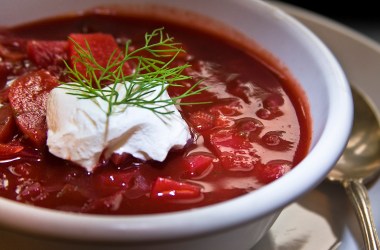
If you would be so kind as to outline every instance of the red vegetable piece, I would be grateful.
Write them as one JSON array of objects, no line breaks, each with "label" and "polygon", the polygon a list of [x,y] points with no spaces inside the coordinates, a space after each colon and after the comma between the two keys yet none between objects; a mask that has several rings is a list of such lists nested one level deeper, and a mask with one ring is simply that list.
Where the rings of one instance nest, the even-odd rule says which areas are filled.
[{"label": "red vegetable piece", "polygon": [[6,142],[12,138],[14,130],[15,130],[15,124],[11,107],[8,105],[4,104],[0,109],[0,143],[2,143]]},{"label": "red vegetable piece", "polygon": [[[69,49],[70,63],[72,67],[76,66],[77,71],[86,77],[86,67],[82,62],[77,62],[79,55],[76,49],[76,44],[86,51],[88,51],[88,45],[93,57],[97,63],[103,67],[106,67],[112,55],[113,56],[112,61],[119,60],[123,59],[123,53],[118,46],[114,37],[108,34],[98,33],[93,34],[72,34],[68,37],[72,40],[69,40]],[[123,64],[123,71],[125,75],[130,75],[132,71],[128,63]],[[96,76],[100,77],[101,73],[100,71],[96,71]],[[91,61],[87,63],[92,64]]]},{"label": "red vegetable piece", "polygon": [[214,147],[219,157],[220,157],[222,166],[226,169],[233,171],[247,171],[252,170],[260,159],[252,145],[246,137],[242,136],[234,129],[223,129],[225,130],[220,130],[210,135],[210,142]]},{"label": "red vegetable piece", "polygon": [[283,134],[285,134],[285,131],[268,131],[262,138],[262,142],[261,144],[265,147],[273,150],[282,151],[286,151],[292,148],[293,147],[293,143],[290,141],[283,139]]},{"label": "red vegetable piece", "polygon": [[47,136],[46,113],[46,101],[49,93],[54,87],[58,86],[58,80],[45,70],[40,70],[38,71],[34,71],[27,74],[16,79],[10,88],[9,95],[9,100],[15,115],[17,125],[27,138],[37,147],[42,147],[45,145]]},{"label": "red vegetable piece", "polygon": [[[90,197],[89,192],[80,187],[76,185],[70,184],[65,184],[59,192],[55,195],[60,204],[64,204],[60,208],[60,209],[65,210],[65,206],[66,207],[70,206],[71,209],[75,209],[73,208],[76,207],[80,206],[86,202]],[[78,212],[80,211],[80,208],[77,208]]]},{"label": "red vegetable piece", "polygon": [[4,88],[5,84],[6,85],[8,73],[8,70],[5,63],[0,62],[0,89]]},{"label": "red vegetable piece", "polygon": [[20,190],[18,194],[16,199],[19,200],[38,202],[45,200],[48,196],[49,194],[45,188],[38,182],[24,182],[23,184],[19,186]]},{"label": "red vegetable piece", "polygon": [[264,124],[259,120],[254,118],[248,117],[244,118],[243,118],[236,121],[235,126],[240,136],[242,136],[250,140],[251,141],[257,141],[260,133],[261,133],[264,128]]},{"label": "red vegetable piece", "polygon": [[53,65],[64,65],[63,61],[68,59],[68,41],[47,41],[29,40],[27,44],[27,53],[29,58],[38,66],[43,68],[47,68]]},{"label": "red vegetable piece", "polygon": [[125,172],[120,171],[116,170],[110,170],[108,169],[100,173],[96,176],[96,185],[102,193],[104,195],[110,195],[117,192],[117,191],[129,189],[133,184],[133,180],[134,180],[137,173],[137,170]]},{"label": "red vegetable piece", "polygon": [[32,179],[37,178],[39,174],[38,169],[38,167],[34,166],[28,162],[20,162],[16,163],[11,165],[13,166],[9,166],[8,169],[13,175],[27,179]]},{"label": "red vegetable piece", "polygon": [[155,182],[151,191],[151,197],[157,199],[171,200],[182,199],[193,199],[201,197],[201,188],[198,186],[183,182],[179,182],[166,178],[159,177]]},{"label": "red vegetable piece", "polygon": [[119,153],[113,153],[110,157],[110,161],[115,165],[120,165],[124,163],[126,164],[126,163],[130,162],[133,158],[133,156],[127,153],[117,154]]},{"label": "red vegetable piece", "polygon": [[230,127],[234,125],[234,119],[228,116],[222,115],[220,115],[216,118],[215,123],[215,127],[222,128]]},{"label": "red vegetable piece", "polygon": [[264,165],[259,165],[261,166],[255,169],[255,170],[258,180],[265,184],[269,183],[279,178],[291,170],[292,166],[291,162],[283,160],[273,160]]},{"label": "red vegetable piece", "polygon": [[23,146],[15,145],[4,144],[0,144],[0,157],[5,157],[14,155],[22,151],[24,148]]},{"label": "red vegetable piece", "polygon": [[277,93],[273,93],[269,95],[263,100],[263,107],[269,109],[276,109],[283,105],[285,101],[284,102],[284,98],[280,95],[282,94]]},{"label": "red vegetable piece", "polygon": [[210,129],[214,127],[215,116],[211,114],[204,111],[197,111],[193,113],[192,113],[189,118],[190,123],[199,131],[204,131]]},{"label": "red vegetable piece", "polygon": [[192,155],[185,157],[185,161],[184,168],[185,170],[183,175],[181,175],[185,178],[194,178],[202,176],[206,170],[210,167],[213,161],[213,157],[206,155],[198,154],[200,155]]},{"label": "red vegetable piece", "polygon": [[249,171],[254,169],[258,163],[260,159],[259,156],[249,150],[243,150],[232,153],[230,152],[225,152],[221,153],[220,158],[221,163],[224,168],[231,171]]},{"label": "red vegetable piece", "polygon": [[283,112],[279,109],[277,107],[273,107],[271,108],[261,108],[256,111],[256,115],[260,118],[264,120],[272,120],[283,115]]},{"label": "red vegetable piece", "polygon": [[242,136],[239,136],[237,132],[233,129],[223,129],[211,134],[210,137],[210,141],[211,143],[218,152],[227,152],[225,151],[233,152],[239,149],[247,149],[251,147],[251,145],[248,140]]},{"label": "red vegetable piece", "polygon": [[121,191],[109,196],[103,197],[99,199],[95,199],[91,200],[88,202],[81,208],[81,212],[88,213],[94,213],[109,214],[110,212],[117,211],[121,205],[123,201],[124,197],[124,192]]}]

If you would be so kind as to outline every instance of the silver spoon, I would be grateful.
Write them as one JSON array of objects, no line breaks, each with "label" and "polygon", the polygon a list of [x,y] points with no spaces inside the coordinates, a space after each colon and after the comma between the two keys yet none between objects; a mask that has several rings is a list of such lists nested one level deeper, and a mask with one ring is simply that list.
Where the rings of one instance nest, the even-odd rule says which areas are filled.
[{"label": "silver spoon", "polygon": [[376,250],[380,249],[380,245],[379,240],[373,220],[370,202],[365,184],[376,178],[380,171],[380,127],[378,118],[374,108],[366,97],[353,87],[352,89],[354,102],[354,122],[352,132],[346,148],[336,166],[328,175],[328,179],[332,181],[337,181],[341,183],[345,189],[348,196],[353,205],[361,227],[365,246],[367,250]]}]

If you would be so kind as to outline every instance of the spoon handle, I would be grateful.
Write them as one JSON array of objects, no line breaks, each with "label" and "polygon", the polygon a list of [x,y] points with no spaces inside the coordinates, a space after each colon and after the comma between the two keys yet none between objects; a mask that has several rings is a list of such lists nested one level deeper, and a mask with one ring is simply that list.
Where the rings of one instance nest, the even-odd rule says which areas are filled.
[{"label": "spoon handle", "polygon": [[367,189],[363,184],[361,180],[347,180],[343,182],[347,194],[354,207],[357,216],[359,220],[360,226],[363,234],[365,246],[367,250],[379,250],[380,246],[379,239],[377,234],[375,225],[373,219],[370,202]]}]

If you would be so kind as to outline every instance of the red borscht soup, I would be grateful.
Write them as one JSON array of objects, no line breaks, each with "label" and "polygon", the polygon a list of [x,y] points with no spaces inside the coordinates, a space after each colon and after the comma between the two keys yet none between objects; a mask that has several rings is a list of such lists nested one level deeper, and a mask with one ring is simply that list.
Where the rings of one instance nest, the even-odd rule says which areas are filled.
[{"label": "red borscht soup", "polygon": [[[297,85],[287,73],[278,70],[278,65],[256,51],[222,36],[161,20],[153,20],[116,14],[100,14],[89,12],[84,14],[45,20],[0,30],[0,196],[5,198],[32,205],[64,211],[100,214],[149,214],[191,209],[225,201],[253,191],[279,178],[288,172],[304,158],[309,148],[311,131],[306,102]],[[74,34],[80,37],[90,33],[100,37],[95,43],[87,42],[94,51],[105,49],[110,44],[101,37],[111,37],[112,43],[123,51],[126,42],[130,40],[130,51],[145,45],[144,34],[163,27],[165,31],[186,50],[175,57],[173,65],[191,64],[181,73],[192,78],[177,82],[180,87],[169,87],[168,92],[171,97],[176,97],[199,82],[199,86],[208,88],[195,95],[187,97],[183,101],[197,103],[177,107],[190,129],[192,137],[183,149],[171,150],[164,161],[140,160],[127,154],[114,154],[108,158],[102,158],[92,173],[68,160],[61,159],[51,154],[46,144],[47,133],[46,116],[46,99],[52,89],[68,79],[67,66],[64,61],[70,64],[71,56],[69,35]],[[133,62],[126,62],[126,71],[133,72]]]}]

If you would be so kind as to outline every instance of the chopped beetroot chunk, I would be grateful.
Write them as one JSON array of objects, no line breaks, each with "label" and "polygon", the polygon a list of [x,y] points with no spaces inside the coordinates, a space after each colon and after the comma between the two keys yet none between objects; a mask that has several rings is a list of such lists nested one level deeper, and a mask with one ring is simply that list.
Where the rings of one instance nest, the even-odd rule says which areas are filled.
[{"label": "chopped beetroot chunk", "polygon": [[210,129],[214,127],[215,117],[214,115],[204,111],[197,111],[193,113],[192,113],[189,118],[189,122],[199,131],[204,131]]},{"label": "chopped beetroot chunk", "polygon": [[47,135],[46,112],[46,102],[49,92],[55,87],[59,85],[57,79],[48,72],[44,70],[40,70],[38,71],[34,71],[16,79],[10,88],[9,95],[9,100],[13,110],[18,127],[33,144],[38,147],[45,147]]},{"label": "chopped beetroot chunk", "polygon": [[0,62],[0,89],[4,88],[5,84],[6,86],[8,72],[7,65],[4,63]]},{"label": "chopped beetroot chunk", "polygon": [[245,136],[240,134],[235,128],[229,128],[227,129],[223,129],[215,132],[210,135],[210,143],[214,148],[218,157],[220,158],[222,166],[228,170],[237,171],[248,171],[253,169],[260,159],[255,150],[253,146]]},{"label": "chopped beetroot chunk", "polygon": [[188,199],[193,199],[201,197],[201,188],[195,185],[183,182],[176,181],[166,178],[159,177],[155,182],[152,189],[151,194],[151,198],[167,200]]},{"label": "chopped beetroot chunk", "polygon": [[293,143],[290,141],[284,139],[283,137],[284,131],[270,131],[263,135],[261,143],[264,147],[274,150],[279,151],[285,151],[290,149],[293,147]]},{"label": "chopped beetroot chunk", "polygon": [[284,160],[274,160],[267,163],[268,164],[258,166],[255,170],[256,175],[259,181],[260,181],[265,184],[269,183],[279,178],[284,175],[291,170],[292,167],[292,163]]},{"label": "chopped beetroot chunk", "polygon": [[225,152],[221,153],[220,157],[220,161],[223,167],[228,170],[235,171],[249,171],[254,169],[259,162],[260,159],[253,150],[249,150],[245,149],[247,150],[239,150],[235,152]]},{"label": "chopped beetroot chunk", "polygon": [[8,141],[13,135],[14,130],[15,132],[15,124],[12,111],[10,105],[3,105],[0,109],[0,143],[3,143]]},{"label": "chopped beetroot chunk", "polygon": [[259,120],[251,117],[246,117],[248,118],[243,118],[236,121],[236,123],[235,123],[238,134],[250,140],[251,141],[257,141],[259,137],[260,134],[264,128],[264,124]]},{"label": "chopped beetroot chunk", "polygon": [[28,202],[39,202],[45,200],[49,195],[48,191],[46,189],[40,182],[35,182],[27,181],[17,187],[20,189],[19,192],[17,196],[17,200]]},{"label": "chopped beetroot chunk", "polygon": [[[113,61],[120,61],[123,57],[123,53],[116,43],[116,41],[112,35],[100,33],[95,33],[93,34],[71,34],[69,37],[69,49],[70,63],[71,67],[76,67],[76,69],[79,73],[88,78],[92,76],[87,76],[87,71],[86,67],[83,63],[78,61],[83,61],[83,59],[80,59],[77,49],[76,44],[80,46],[84,50],[88,52],[88,47],[90,48],[90,52],[97,63],[99,65],[105,69],[110,61],[111,56]],[[130,75],[132,71],[128,63],[123,64],[123,71],[124,75]],[[101,75],[101,71],[95,71],[96,76],[98,79]],[[91,62],[87,61],[85,62],[91,65],[95,65]]]},{"label": "chopped beetroot chunk", "polygon": [[0,156],[5,157],[14,155],[22,151],[24,147],[22,146],[16,145],[0,144]]},{"label": "chopped beetroot chunk", "polygon": [[104,214],[107,214],[114,211],[117,211],[122,203],[124,196],[123,197],[124,192],[120,191],[113,194],[109,196],[103,197],[99,199],[93,199],[89,201],[81,208],[81,212],[88,213],[92,212],[93,211],[99,211]]},{"label": "chopped beetroot chunk", "polygon": [[52,66],[56,66],[63,65],[63,61],[68,59],[68,41],[49,41],[29,40],[27,43],[27,53],[29,58],[39,67],[43,68],[47,68]]},{"label": "chopped beetroot chunk", "polygon": [[95,181],[100,193],[104,196],[106,195],[110,195],[119,191],[125,190],[131,187],[133,184],[135,176],[138,174],[138,170],[128,171],[123,171],[115,169],[110,168],[104,170],[100,173],[97,176]]},{"label": "chopped beetroot chunk", "polygon": [[251,147],[251,144],[244,137],[237,134],[235,129],[223,129],[215,132],[210,135],[210,142],[219,153],[222,152],[228,151],[230,152],[234,152],[240,149],[247,149]]},{"label": "chopped beetroot chunk", "polygon": [[184,158],[185,161],[184,166],[184,173],[182,176],[185,178],[198,178],[201,176],[209,169],[212,164],[214,158],[208,155],[198,154],[196,155],[191,155]]}]

